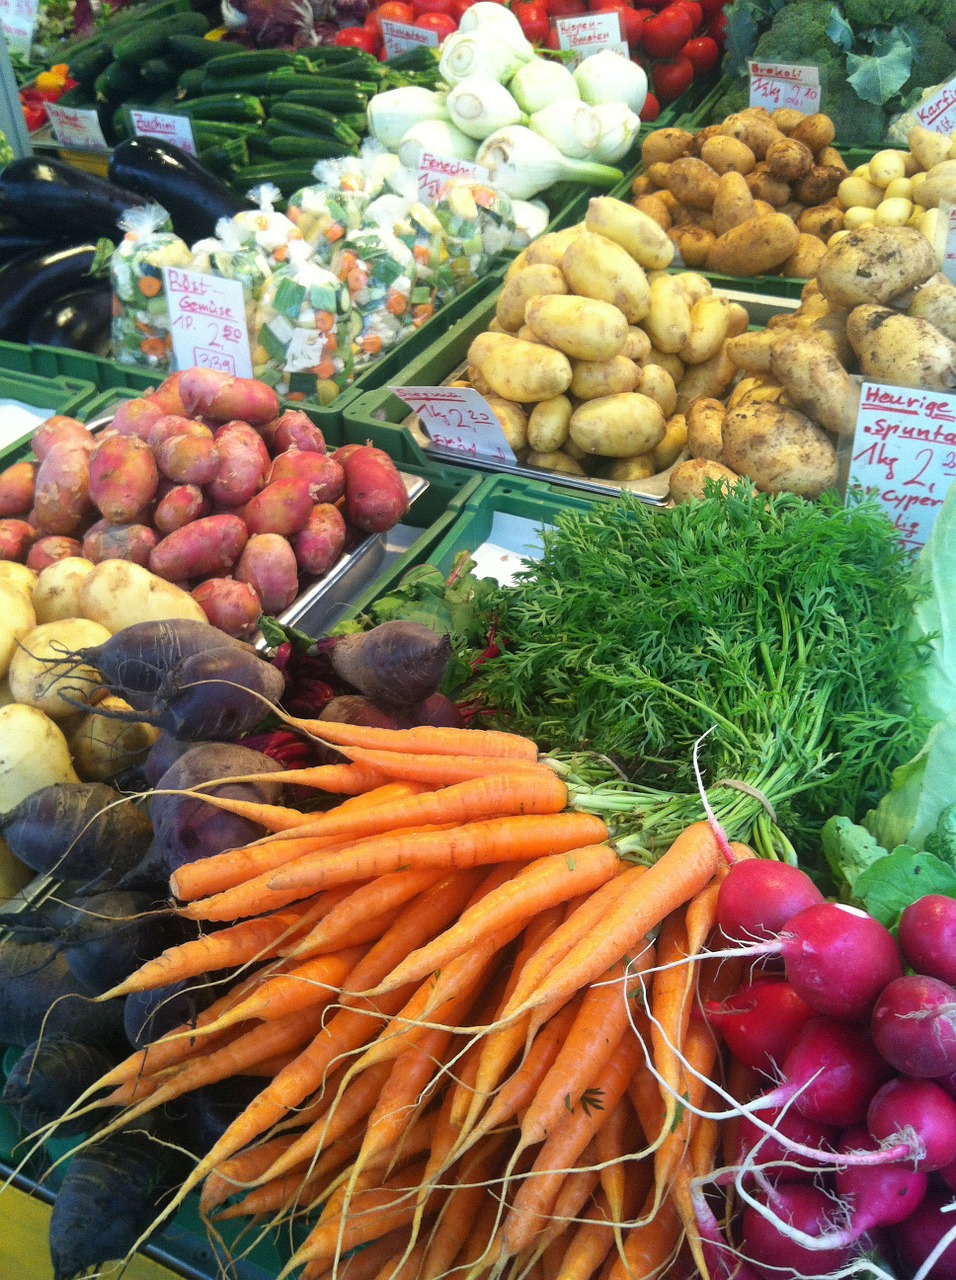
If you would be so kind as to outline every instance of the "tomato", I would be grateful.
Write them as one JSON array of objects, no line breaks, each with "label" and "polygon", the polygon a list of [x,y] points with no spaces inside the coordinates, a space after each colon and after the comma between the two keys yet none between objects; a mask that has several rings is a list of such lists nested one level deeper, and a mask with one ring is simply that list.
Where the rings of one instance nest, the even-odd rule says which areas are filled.
[{"label": "tomato", "polygon": [[617,12],[620,21],[622,37],[631,48],[635,47],[640,43],[644,19],[624,0],[592,0],[591,7],[591,12]]},{"label": "tomato", "polygon": [[668,58],[674,56],[692,36],[694,31],[692,18],[685,9],[676,4],[671,4],[662,9],[655,17],[648,19],[643,28],[643,47],[650,56],[656,58]]},{"label": "tomato", "polygon": [[385,3],[380,4],[374,14],[379,20],[384,19],[402,23],[411,24],[416,16],[412,5],[401,0],[385,0]]},{"label": "tomato", "polygon": [[696,32],[700,27],[703,20],[703,10],[701,4],[696,0],[673,0],[678,6],[685,9],[690,15],[693,21],[693,31]]},{"label": "tomato", "polygon": [[471,7],[473,0],[453,0],[452,9],[452,15],[460,25],[463,14]]},{"label": "tomato", "polygon": [[336,34],[333,40],[333,45],[341,47],[353,47],[371,54],[377,53],[378,43],[375,33],[364,26],[342,28]]},{"label": "tomato", "polygon": [[446,13],[438,12],[426,12],[419,15],[414,21],[412,25],[425,30],[436,32],[439,44],[448,36],[456,31],[458,26],[456,18]]},{"label": "tomato", "polygon": [[680,96],[691,85],[694,75],[694,67],[689,58],[681,56],[670,61],[660,62],[654,65],[652,76],[655,95],[661,103],[668,103]]},{"label": "tomato", "polygon": [[555,50],[559,50],[560,46],[558,34],[556,28],[552,27],[546,39],[545,44],[548,49]]},{"label": "tomato", "polygon": [[640,118],[642,122],[652,122],[657,119],[660,113],[660,105],[656,96],[652,93],[648,92],[643,106],[640,113]]},{"label": "tomato", "polygon": [[709,24],[707,30],[707,35],[714,39],[719,47],[723,48],[725,41],[725,37],[727,22],[726,15],[723,9],[722,9],[714,15]]},{"label": "tomato", "polygon": [[696,0],[700,4],[703,11],[704,21],[708,22],[724,8],[725,0]]},{"label": "tomato", "polygon": [[425,13],[439,13],[448,15],[454,17],[454,0],[413,0],[413,6],[417,17]]},{"label": "tomato", "polygon": [[512,11],[517,18],[525,37],[533,43],[544,43],[547,39],[550,30],[550,26],[547,5],[543,0],[518,0]]},{"label": "tomato", "polygon": [[547,9],[551,18],[575,17],[584,15],[587,11],[586,7],[582,0],[547,0]]},{"label": "tomato", "polygon": [[683,47],[680,52],[680,56],[688,58],[691,62],[697,75],[705,74],[716,65],[720,57],[720,50],[715,40],[709,36],[700,36],[691,39]]}]

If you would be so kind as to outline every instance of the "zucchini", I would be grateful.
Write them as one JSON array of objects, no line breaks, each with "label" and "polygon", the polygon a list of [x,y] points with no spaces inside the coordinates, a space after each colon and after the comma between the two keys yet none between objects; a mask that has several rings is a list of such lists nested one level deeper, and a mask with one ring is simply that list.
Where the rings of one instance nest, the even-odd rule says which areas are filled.
[{"label": "zucchini", "polygon": [[314,182],[311,162],[303,160],[276,160],[235,170],[234,181],[245,188],[267,183],[275,184],[285,197]]},{"label": "zucchini", "polygon": [[314,162],[324,159],[336,158],[351,154],[357,154],[358,147],[338,140],[318,137],[286,136],[274,136],[269,139],[269,145],[273,156],[278,159],[300,159]]},{"label": "zucchini", "polygon": [[112,60],[111,52],[107,46],[101,44],[92,47],[71,57],[68,63],[69,75],[81,85],[91,85],[100,74],[105,70]]},{"label": "zucchini", "polygon": [[144,23],[139,30],[125,36],[115,44],[113,52],[114,60],[120,63],[127,63],[138,67],[151,58],[161,57],[165,52],[168,36],[170,32],[165,23],[155,21]]},{"label": "zucchini", "polygon": [[142,85],[156,93],[176,85],[179,69],[171,62],[164,58],[155,58],[144,61],[139,72]]},{"label": "zucchini", "polygon": [[200,95],[205,76],[205,67],[201,65],[188,68],[180,73],[176,82],[177,93],[187,96],[191,95],[196,96]]},{"label": "zucchini", "polygon": [[303,56],[284,49],[267,49],[230,52],[230,46],[226,46],[225,55],[214,60],[217,64],[209,69],[209,75],[214,78],[249,75],[257,75],[286,67],[306,70],[308,65]]},{"label": "zucchini", "polygon": [[193,122],[192,129],[194,139],[198,147],[210,145],[238,138],[248,138],[256,136],[258,132],[258,127],[249,123],[240,123],[198,120]]},{"label": "zucchini", "polygon": [[214,95],[205,95],[176,103],[173,114],[186,114],[190,119],[233,122],[258,122],[264,120],[266,113],[261,101],[253,95],[234,93],[222,93]]},{"label": "zucchini", "polygon": [[200,35],[182,34],[178,33],[168,36],[166,56],[181,67],[196,68],[202,67],[206,63],[230,55],[230,46],[220,41],[210,40]]},{"label": "zucchini", "polygon": [[139,66],[113,61],[97,78],[94,84],[94,90],[97,101],[118,104],[136,92],[140,87]]},{"label": "zucchini", "polygon": [[326,137],[330,136],[350,146],[357,146],[361,140],[358,134],[347,125],[343,124],[334,114],[321,108],[294,102],[277,102],[269,112],[271,119],[292,123],[303,128],[311,128],[316,134]]},{"label": "zucchini", "polygon": [[79,84],[77,86],[64,92],[57,101],[61,105],[68,107],[89,108],[95,106],[93,87],[89,85]]},{"label": "zucchini", "polygon": [[353,112],[364,112],[372,95],[357,88],[350,88],[345,85],[337,86],[328,81],[317,81],[313,88],[297,88],[282,94],[264,95],[264,100],[268,100],[270,111],[280,102],[301,104],[318,107],[340,114],[347,114]]}]

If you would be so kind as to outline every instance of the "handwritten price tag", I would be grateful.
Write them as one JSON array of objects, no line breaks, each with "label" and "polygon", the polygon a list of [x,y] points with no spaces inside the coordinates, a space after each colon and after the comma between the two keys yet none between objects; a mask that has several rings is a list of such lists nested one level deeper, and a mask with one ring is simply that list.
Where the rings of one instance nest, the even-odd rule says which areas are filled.
[{"label": "handwritten price tag", "polygon": [[771,112],[780,108],[794,109],[806,114],[813,114],[820,111],[821,95],[818,67],[814,66],[762,63],[750,61],[750,87],[749,106],[754,107],[763,107]]},{"label": "handwritten price tag", "polygon": [[918,550],[925,542],[950,484],[956,476],[956,395],[864,382],[853,443],[849,480],[875,492],[907,546]]},{"label": "handwritten price tag", "polygon": [[108,150],[108,145],[103,134],[96,111],[88,109],[68,108],[55,103],[46,103],[46,109],[54,133],[58,142],[65,147],[92,150]]},{"label": "handwritten price tag", "polygon": [[934,249],[942,271],[951,282],[956,283],[956,206],[951,202],[943,200],[939,204],[934,237]]},{"label": "handwritten price tag", "polygon": [[956,127],[956,77],[943,86],[938,92],[914,109],[914,114],[919,124],[930,131],[942,134],[950,134]]},{"label": "handwritten price tag", "polygon": [[32,46],[34,30],[37,22],[38,0],[0,0],[0,29],[7,41],[10,51],[29,57]]},{"label": "handwritten price tag", "polygon": [[560,49],[569,51],[575,55],[571,65],[576,65],[584,58],[607,49],[629,58],[628,46],[622,38],[620,19],[614,11],[587,14],[579,17],[559,18],[555,22]]},{"label": "handwritten price tag", "polygon": [[506,439],[499,423],[482,396],[472,388],[439,387],[393,387],[389,388],[419,415],[422,427],[428,435],[435,450],[472,458],[514,464],[517,458]]},{"label": "handwritten price tag", "polygon": [[194,157],[197,153],[190,120],[185,117],[153,112],[147,109],[134,109],[130,111],[134,133],[138,136],[152,137],[173,144]]},{"label": "handwritten price tag", "polygon": [[430,47],[438,47],[438,36],[437,32],[388,19],[381,19],[381,25],[384,50],[387,59],[393,58],[404,52],[421,46]]},{"label": "handwritten price tag", "polygon": [[175,366],[180,369],[198,366],[215,369],[238,377],[252,377],[252,366],[242,286],[239,281],[164,266],[163,276],[167,300]]},{"label": "handwritten price tag", "polygon": [[433,155],[426,150],[422,152],[417,171],[418,189],[419,195],[423,202],[432,203],[439,197],[444,186],[450,179],[462,177],[482,183],[490,182],[490,170],[473,162]]}]

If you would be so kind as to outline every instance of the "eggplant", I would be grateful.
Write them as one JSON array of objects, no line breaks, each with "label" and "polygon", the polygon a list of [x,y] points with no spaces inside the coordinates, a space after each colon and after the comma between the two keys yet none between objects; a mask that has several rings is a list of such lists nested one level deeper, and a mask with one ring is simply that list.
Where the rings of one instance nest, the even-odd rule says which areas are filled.
[{"label": "eggplant", "polygon": [[112,289],[108,282],[102,282],[61,296],[35,314],[28,327],[27,338],[29,343],[77,350],[105,357],[109,356],[111,347]]},{"label": "eggplant", "polygon": [[50,235],[66,235],[74,239],[108,237],[115,241],[122,237],[118,222],[129,209],[151,203],[141,195],[52,158],[32,156],[11,161],[0,173],[0,210],[13,214],[29,226],[41,225]]},{"label": "eggplant", "polygon": [[21,255],[13,259],[0,269],[0,340],[26,342],[31,321],[40,310],[65,295],[90,285],[93,269],[104,260],[104,246],[110,247],[108,240],[96,244],[88,242],[43,250]]},{"label": "eggplant", "polygon": [[28,225],[10,213],[0,212],[0,266],[23,253],[34,252],[72,241],[75,237],[64,238],[35,225]]},{"label": "eggplant", "polygon": [[172,144],[149,137],[132,137],[114,147],[109,163],[109,176],[114,183],[160,204],[169,213],[175,233],[189,243],[214,235],[216,223],[222,218],[231,218],[236,212],[256,208],[247,198],[239,195],[186,152]]}]

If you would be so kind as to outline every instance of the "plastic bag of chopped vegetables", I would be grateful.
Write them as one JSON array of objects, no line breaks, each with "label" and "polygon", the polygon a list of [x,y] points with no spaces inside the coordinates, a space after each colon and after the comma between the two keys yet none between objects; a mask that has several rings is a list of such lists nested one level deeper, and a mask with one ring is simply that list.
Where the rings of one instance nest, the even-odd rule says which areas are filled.
[{"label": "plastic bag of chopped vegetables", "polygon": [[432,206],[419,202],[412,205],[410,215],[416,229],[414,253],[421,281],[434,284],[437,306],[461,292],[486,274],[494,259],[509,245],[515,229],[514,214],[509,196],[489,185],[466,178],[453,178],[444,183]]},{"label": "plastic bag of chopped vegetables", "polygon": [[129,210],[119,224],[126,234],[111,257],[111,279],[114,295],[112,330],[112,354],[118,362],[165,370],[169,365],[172,347],[169,316],[162,272],[163,267],[189,268],[192,260],[190,249],[182,239],[163,227],[168,227],[168,215],[159,205]]},{"label": "plastic bag of chopped vegetables", "polygon": [[241,228],[235,226],[231,219],[223,218],[216,224],[216,235],[196,242],[192,248],[191,270],[232,280],[237,280],[242,286],[248,328],[251,333],[264,288],[274,272],[268,256],[255,240],[245,238]]},{"label": "plastic bag of chopped vegetables", "polygon": [[407,333],[412,325],[412,301],[417,271],[411,250],[389,231],[382,229],[364,229],[348,233],[334,256],[331,269],[348,288],[354,317],[353,356],[356,371],[372,361],[380,352],[391,347]]},{"label": "plastic bag of chopped vegetables", "polygon": [[282,197],[279,189],[271,184],[264,184],[249,191],[249,198],[259,206],[256,210],[241,210],[232,216],[231,222],[244,243],[256,246],[266,257],[271,268],[276,267],[288,260],[289,244],[303,239],[303,233],[293,220],[275,209],[275,202]]}]

